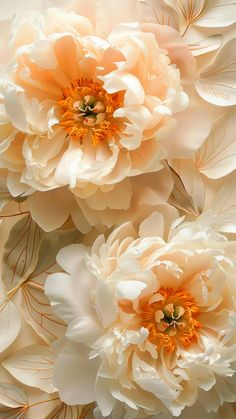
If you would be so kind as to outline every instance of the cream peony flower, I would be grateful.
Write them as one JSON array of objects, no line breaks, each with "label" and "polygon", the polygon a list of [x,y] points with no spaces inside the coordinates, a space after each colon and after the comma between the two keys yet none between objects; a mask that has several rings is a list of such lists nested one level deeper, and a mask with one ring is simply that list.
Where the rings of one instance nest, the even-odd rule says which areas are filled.
[{"label": "cream peony flower", "polygon": [[103,231],[105,227],[109,228],[115,225],[123,224],[128,218],[133,224],[138,226],[143,219],[149,216],[152,212],[156,210],[164,216],[165,220],[165,225],[168,226],[178,215],[175,208],[166,203],[173,189],[173,180],[171,172],[169,168],[164,166],[161,170],[156,173],[151,173],[133,177],[129,179],[124,180],[118,184],[109,187],[99,188],[87,188],[85,192],[89,193],[85,199],[83,195],[84,191],[81,190],[82,196],[78,196],[78,189],[75,198],[77,204],[81,211],[81,216],[77,219],[84,219],[89,225],[97,228],[98,230]]},{"label": "cream peony flower", "polygon": [[[205,419],[235,419],[236,407],[235,403],[226,403],[216,412],[207,412],[204,408],[200,403],[196,403],[194,406],[186,408],[179,417],[179,419],[200,419],[198,418]],[[126,413],[124,408],[122,404],[119,404],[116,408],[106,419],[124,419]],[[165,413],[148,417],[151,419],[173,419],[171,413]],[[102,419],[103,417],[100,412],[99,408],[95,408],[93,412],[95,419]]]},{"label": "cream peony flower", "polygon": [[44,191],[67,186],[84,199],[94,190],[103,190],[127,178],[160,170],[162,166],[159,162],[170,155],[177,157],[185,155],[198,148],[209,133],[210,123],[208,116],[189,87],[193,82],[196,63],[191,53],[176,30],[164,25],[143,23],[135,12],[133,18],[139,19],[140,23],[130,23],[131,2],[121,2],[122,13],[112,28],[102,27],[100,22],[109,21],[108,10],[104,18],[101,12],[106,10],[107,1],[78,2],[80,15],[73,11],[54,8],[46,10],[44,14],[35,11],[19,13],[13,22],[11,29],[11,39],[8,46],[11,52],[8,65],[2,75],[0,83],[2,114],[0,134],[0,167],[9,169],[8,181],[13,195],[18,195],[19,185],[26,185],[32,190]]},{"label": "cream peony flower", "polygon": [[122,417],[129,418],[140,417],[169,412],[174,416],[179,416],[184,408],[194,405],[197,399],[204,405],[207,412],[217,411],[224,402],[234,402],[236,398],[236,354],[235,265],[235,241],[230,242],[223,236],[208,227],[203,228],[197,223],[187,223],[171,228],[167,242],[159,235],[160,227],[151,216],[142,222],[138,235],[130,223],[124,224],[112,232],[106,241],[103,236],[99,236],[90,250],[82,245],[71,245],[61,250],[56,259],[65,272],[49,275],[46,284],[46,292],[57,315],[67,323],[66,340],[57,358],[54,373],[54,382],[63,401],[69,404],[84,404],[96,401],[103,417],[119,410],[122,405],[126,411]]},{"label": "cream peony flower", "polygon": [[[48,232],[57,229],[71,218],[78,230],[83,233],[87,233],[94,227],[100,231],[113,226],[121,224],[128,219],[132,221],[135,225],[139,225],[142,220],[158,209],[161,219],[165,219],[165,223],[167,228],[178,215],[177,209],[166,203],[173,188],[173,180],[170,169],[165,165],[158,173],[145,174],[126,179],[116,185],[105,186],[101,188],[95,186],[85,187],[76,195],[66,188],[58,188],[47,191],[36,191],[32,193],[23,185],[19,184],[18,195],[13,197],[8,190],[12,191],[12,188],[15,184],[12,177],[10,184],[6,170],[0,170],[0,205],[1,215],[13,214],[23,212],[30,212],[30,215],[43,230]],[[14,206],[12,206],[13,201],[16,201]],[[86,199],[84,195],[86,187]]]}]

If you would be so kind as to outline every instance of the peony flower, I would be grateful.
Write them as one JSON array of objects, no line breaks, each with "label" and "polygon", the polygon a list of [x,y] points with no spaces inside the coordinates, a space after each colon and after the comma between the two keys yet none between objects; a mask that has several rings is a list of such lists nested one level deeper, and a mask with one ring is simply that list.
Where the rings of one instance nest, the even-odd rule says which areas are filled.
[{"label": "peony flower", "polygon": [[[86,188],[87,195],[85,200],[84,195],[84,190],[81,190],[81,197],[73,194],[66,188],[58,188],[48,191],[37,191],[30,193],[28,189],[19,184],[18,195],[14,197],[8,190],[15,183],[7,183],[7,170],[0,170],[1,184],[0,209],[5,211],[0,215],[4,215],[22,212],[30,212],[31,216],[44,231],[52,231],[58,228],[71,218],[77,229],[83,233],[87,233],[94,227],[100,231],[125,222],[128,217],[136,226],[145,218],[150,215],[157,209],[163,216],[167,227],[178,215],[175,208],[166,203],[171,193],[173,186],[173,181],[170,169],[166,166],[157,173],[146,174],[127,179],[117,184],[102,188],[102,191],[97,187]],[[20,206],[11,207],[11,201],[16,201]]]},{"label": "peony flower", "polygon": [[[199,419],[200,416],[203,419],[235,419],[236,405],[233,403],[226,403],[216,412],[212,412],[208,413],[200,403],[197,403],[193,406],[185,409],[179,417],[179,419],[188,419],[190,418],[195,419]],[[107,417],[107,419],[123,419],[125,416],[125,409],[121,403],[113,412],[112,414]],[[151,416],[151,419],[173,419],[172,413],[164,413],[159,415]],[[100,412],[99,408],[95,408],[93,412],[95,419],[102,419],[103,417]]]},{"label": "peony flower", "polygon": [[[27,11],[18,14],[12,23],[11,36],[8,47],[10,57],[0,80],[2,118],[0,133],[1,144],[0,153],[0,167],[8,170],[8,185],[13,196],[19,195],[19,188],[28,188],[29,192],[50,190],[61,187],[68,187],[80,198],[84,199],[96,192],[102,194],[122,181],[135,176],[158,171],[162,168],[161,161],[166,157],[187,155],[200,146],[209,133],[210,121],[197,96],[190,88],[194,79],[196,63],[191,53],[176,30],[168,26],[145,22],[145,16],[133,11],[133,18],[137,23],[131,21],[133,2],[122,2],[120,18],[110,18],[111,8],[107,7],[107,1],[82,1],[74,8],[70,5],[69,10],[56,8],[46,9],[45,13]],[[114,26],[108,26],[115,20]]]},{"label": "peony flower", "polygon": [[91,188],[90,193],[85,199],[83,196],[84,190],[81,191],[82,197],[77,193],[75,197],[76,202],[81,211],[81,215],[78,217],[77,226],[80,219],[84,219],[89,225],[97,228],[98,230],[103,231],[105,225],[108,229],[114,225],[119,225],[123,223],[128,219],[138,226],[142,220],[156,210],[164,216],[165,220],[165,225],[168,226],[178,215],[175,209],[166,203],[170,195],[173,188],[173,180],[171,172],[169,168],[165,166],[161,170],[156,173],[140,175],[124,180],[118,184],[102,189],[98,188]]},{"label": "peony flower", "polygon": [[69,404],[84,404],[96,401],[102,416],[118,417],[123,408],[127,411],[120,417],[131,418],[168,413],[178,417],[185,408],[193,406],[198,398],[207,412],[216,412],[224,402],[235,402],[236,398],[236,361],[235,348],[236,343],[235,280],[235,243],[208,227],[201,227],[201,223],[186,223],[170,229],[168,239],[164,240],[161,235],[161,220],[157,223],[152,216],[142,222],[138,235],[130,223],[125,223],[111,233],[107,240],[102,236],[98,237],[91,249],[81,245],[67,246],[58,253],[57,260],[66,273],[55,273],[49,276],[46,283],[46,293],[56,314],[67,323],[66,341],[62,345],[54,368],[54,383],[62,400]]}]

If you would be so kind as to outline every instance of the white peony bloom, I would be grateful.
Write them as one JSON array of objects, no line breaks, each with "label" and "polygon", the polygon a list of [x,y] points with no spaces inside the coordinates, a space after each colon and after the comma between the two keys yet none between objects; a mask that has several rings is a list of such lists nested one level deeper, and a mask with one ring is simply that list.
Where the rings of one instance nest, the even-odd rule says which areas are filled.
[{"label": "white peony bloom", "polygon": [[[108,31],[101,27],[103,20],[101,13],[106,10],[107,1],[98,2],[79,2],[78,12],[56,8],[46,9],[45,13],[26,11],[17,15],[11,26],[11,39],[3,46],[10,51],[7,65],[2,73],[0,82],[1,102],[3,116],[0,131],[0,167],[9,169],[8,181],[13,195],[18,194],[18,182],[40,192],[68,185],[78,195],[90,195],[92,189],[101,189],[105,185],[114,185],[129,177],[157,171],[162,168],[160,161],[171,154],[186,155],[200,146],[210,131],[210,121],[207,114],[189,87],[194,81],[196,65],[195,59],[177,31],[169,26],[143,22],[141,17],[135,14],[133,18],[141,23],[130,22],[131,3],[122,2],[122,15]],[[112,13],[109,7],[105,17],[108,23]],[[124,15],[127,10],[127,21]]]},{"label": "white peony bloom", "polygon": [[65,272],[52,274],[47,279],[46,292],[57,315],[67,323],[66,342],[59,353],[54,370],[54,385],[58,388],[61,399],[69,404],[84,404],[96,401],[103,417],[119,410],[120,403],[126,410],[125,418],[134,418],[168,412],[174,416],[179,416],[184,408],[194,405],[197,399],[204,405],[207,412],[217,411],[224,402],[234,402],[236,398],[236,316],[235,255],[236,243],[227,241],[225,237],[207,227],[202,228],[196,223],[190,223],[171,230],[167,242],[155,233],[161,227],[155,224],[153,216],[141,223],[139,236],[129,222],[113,231],[106,241],[103,236],[99,236],[90,250],[82,245],[71,245],[61,250],[56,259]]}]

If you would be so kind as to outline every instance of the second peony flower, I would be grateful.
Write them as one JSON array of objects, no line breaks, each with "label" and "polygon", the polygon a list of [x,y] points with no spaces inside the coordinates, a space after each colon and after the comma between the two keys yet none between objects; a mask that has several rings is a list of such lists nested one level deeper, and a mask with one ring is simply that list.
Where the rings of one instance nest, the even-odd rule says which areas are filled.
[{"label": "second peony flower", "polygon": [[[54,371],[54,383],[64,401],[69,404],[84,404],[96,401],[103,417],[113,413],[115,417],[134,418],[169,412],[174,416],[179,416],[185,407],[194,405],[197,399],[208,412],[218,410],[222,403],[235,401],[235,367],[236,321],[235,298],[235,242],[230,241],[215,231],[196,223],[186,223],[170,230],[168,239],[150,234],[157,226],[153,226],[153,217],[149,217],[140,227],[141,238],[129,222],[114,230],[106,240],[102,235],[98,237],[91,249],[76,244],[66,247],[59,252],[57,260],[66,273],[56,273],[49,276],[46,285],[46,293],[56,314],[67,323],[66,340],[61,343]],[[124,406],[123,416],[114,413]]]}]

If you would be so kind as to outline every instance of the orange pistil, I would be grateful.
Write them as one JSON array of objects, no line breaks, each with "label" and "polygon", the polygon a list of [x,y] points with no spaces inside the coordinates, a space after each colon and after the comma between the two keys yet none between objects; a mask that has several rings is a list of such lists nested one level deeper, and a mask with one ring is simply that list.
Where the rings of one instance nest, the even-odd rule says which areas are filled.
[{"label": "orange pistil", "polygon": [[119,133],[120,127],[113,115],[116,109],[122,106],[123,102],[123,92],[119,92],[111,94],[107,93],[103,88],[101,83],[95,82],[91,80],[82,79],[72,81],[71,86],[63,89],[63,98],[58,102],[62,109],[60,124],[67,132],[72,139],[78,140],[82,144],[84,139],[88,136],[91,135],[94,146],[95,146]]},{"label": "orange pistil", "polygon": [[161,288],[158,292],[163,298],[160,300],[152,302],[146,301],[142,306],[140,315],[141,325],[149,330],[148,340],[156,345],[159,350],[164,349],[168,352],[173,352],[178,345],[182,346],[186,348],[193,342],[197,340],[198,336],[198,330],[202,325],[195,319],[199,316],[200,311],[190,293],[182,289],[175,290],[171,288]]}]

